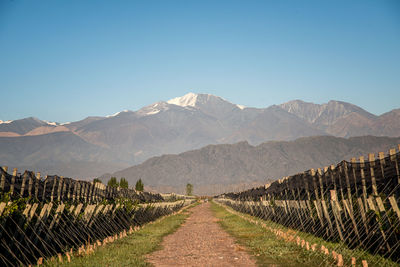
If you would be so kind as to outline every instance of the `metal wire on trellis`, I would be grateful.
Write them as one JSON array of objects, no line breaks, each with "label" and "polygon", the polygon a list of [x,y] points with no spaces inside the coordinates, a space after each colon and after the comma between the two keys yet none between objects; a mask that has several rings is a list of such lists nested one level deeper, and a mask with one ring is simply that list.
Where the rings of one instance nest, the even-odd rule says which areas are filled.
[{"label": "metal wire on trellis", "polygon": [[34,264],[41,258],[49,258],[58,254],[78,249],[83,245],[88,245],[101,242],[104,240],[178,210],[192,201],[179,200],[179,201],[163,203],[162,195],[145,192],[137,192],[131,189],[111,188],[103,185],[56,176],[48,176],[44,179],[40,179],[40,175],[26,170],[21,176],[15,168],[12,175],[7,173],[7,167],[1,167],[0,175],[0,266],[16,266]]},{"label": "metal wire on trellis", "polygon": [[400,213],[399,209],[400,191],[400,174],[399,169],[400,153],[391,148],[387,157],[381,152],[376,160],[374,154],[369,154],[367,162],[361,156],[358,163],[354,157],[350,162],[344,160],[335,166],[331,166],[316,170],[312,169],[289,177],[285,177],[267,186],[252,189],[237,193],[226,193],[215,198],[220,202],[240,212],[271,221],[283,226],[320,237],[335,244],[335,250],[340,251],[346,249],[358,249],[352,251],[355,258],[364,258],[368,255],[381,255],[369,264],[380,266],[385,264],[385,258],[400,263]]}]

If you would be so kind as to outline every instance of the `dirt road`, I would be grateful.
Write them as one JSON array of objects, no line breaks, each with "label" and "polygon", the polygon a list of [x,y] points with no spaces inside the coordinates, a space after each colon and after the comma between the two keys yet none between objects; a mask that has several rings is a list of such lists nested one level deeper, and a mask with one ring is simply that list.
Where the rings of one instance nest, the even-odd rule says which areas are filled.
[{"label": "dirt road", "polygon": [[163,249],[155,252],[147,256],[148,261],[156,266],[256,266],[255,262],[245,250],[244,248],[235,243],[234,239],[225,232],[219,225],[210,208],[210,203],[205,203],[191,209],[192,213],[183,225],[174,233],[164,238],[162,245]]}]

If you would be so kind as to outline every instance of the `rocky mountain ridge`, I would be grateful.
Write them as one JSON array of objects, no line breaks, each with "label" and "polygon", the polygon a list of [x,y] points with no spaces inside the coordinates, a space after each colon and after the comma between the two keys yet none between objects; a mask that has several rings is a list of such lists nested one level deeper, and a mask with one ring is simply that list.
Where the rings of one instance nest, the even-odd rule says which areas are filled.
[{"label": "rocky mountain ridge", "polygon": [[311,168],[320,168],[338,163],[343,160],[350,160],[350,158],[363,156],[367,157],[368,153],[388,152],[392,148],[396,148],[400,142],[400,138],[378,137],[370,136],[346,138],[341,138],[329,136],[317,136],[300,138],[294,141],[272,141],[253,146],[246,142],[231,144],[211,145],[198,149],[174,155],[165,155],[149,159],[142,163],[111,174],[105,174],[100,178],[106,182],[111,176],[124,177],[133,185],[139,178],[148,186],[159,192],[177,192],[184,193],[184,187],[188,182],[194,185],[195,193],[209,195],[238,190],[268,183],[277,179],[305,171]]},{"label": "rocky mountain ridge", "polygon": [[[80,121],[61,124],[43,121],[32,117],[20,120],[0,122],[0,163],[11,167],[26,168],[45,173],[59,173],[63,170],[67,170],[64,176],[75,176],[85,178],[92,178],[106,172],[114,172],[121,168],[139,164],[152,157],[167,154],[176,154],[214,144],[230,144],[246,141],[251,145],[256,145],[273,140],[289,141],[302,137],[328,135],[343,137],[370,135],[395,137],[400,136],[400,109],[390,111],[380,116],[376,116],[352,104],[339,101],[331,101],[320,105],[297,100],[264,108],[251,108],[231,103],[218,96],[190,93],[184,96],[165,101],[156,102],[137,111],[126,110],[106,117],[89,117]],[[63,151],[63,157],[54,157]],[[35,146],[36,142],[44,146]],[[80,164],[75,163],[78,157]]]}]

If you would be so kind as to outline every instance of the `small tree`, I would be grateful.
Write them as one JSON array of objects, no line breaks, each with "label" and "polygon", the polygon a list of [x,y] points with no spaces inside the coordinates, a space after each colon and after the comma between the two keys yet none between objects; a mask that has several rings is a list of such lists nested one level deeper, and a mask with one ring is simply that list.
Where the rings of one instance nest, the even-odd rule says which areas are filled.
[{"label": "small tree", "polygon": [[143,191],[144,189],[144,185],[141,179],[140,179],[136,182],[135,189],[137,191]]},{"label": "small tree", "polygon": [[186,185],[186,195],[191,196],[193,192],[193,185],[189,183]]},{"label": "small tree", "polygon": [[116,177],[111,177],[107,184],[108,186],[113,187],[118,187],[119,185],[118,181],[117,181]]},{"label": "small tree", "polygon": [[100,179],[96,178],[92,181],[95,183],[102,183],[102,181]]},{"label": "small tree", "polygon": [[121,177],[119,184],[121,188],[125,188],[127,189],[129,185],[127,180],[123,177]]}]

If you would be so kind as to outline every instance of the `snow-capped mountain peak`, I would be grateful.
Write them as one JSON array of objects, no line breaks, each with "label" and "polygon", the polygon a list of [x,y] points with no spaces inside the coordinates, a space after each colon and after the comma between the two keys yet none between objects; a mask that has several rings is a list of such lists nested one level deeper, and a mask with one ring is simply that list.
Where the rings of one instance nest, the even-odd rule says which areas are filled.
[{"label": "snow-capped mountain peak", "polygon": [[48,125],[54,126],[58,126],[58,123],[57,122],[53,122],[45,121],[44,119],[43,123],[44,122]]},{"label": "snow-capped mountain peak", "polygon": [[14,121],[12,120],[4,121],[0,120],[0,124],[8,124]]},{"label": "snow-capped mountain peak", "polygon": [[171,99],[167,101],[168,104],[172,104],[184,107],[189,106],[190,106],[194,107],[196,104],[198,96],[198,94],[192,93],[191,92],[181,97],[178,97]]},{"label": "snow-capped mountain peak", "polygon": [[107,115],[106,118],[115,117],[121,114],[121,113],[125,113],[130,111],[128,110],[124,110],[119,112],[118,112],[112,115]]}]

